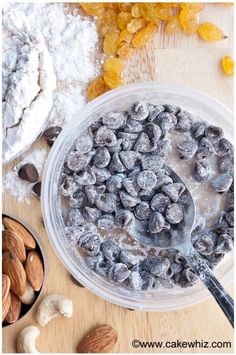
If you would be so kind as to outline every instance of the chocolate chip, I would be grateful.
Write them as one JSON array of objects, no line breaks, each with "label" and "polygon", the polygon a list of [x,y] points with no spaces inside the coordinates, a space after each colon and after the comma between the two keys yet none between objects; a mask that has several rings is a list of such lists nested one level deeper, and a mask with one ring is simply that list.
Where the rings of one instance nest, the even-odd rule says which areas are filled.
[{"label": "chocolate chip", "polygon": [[37,183],[33,185],[32,191],[39,197],[41,196],[41,182],[37,182]]},{"label": "chocolate chip", "polygon": [[58,126],[53,126],[51,127],[50,127],[44,131],[43,135],[46,139],[48,144],[49,144],[51,147],[62,130],[62,128]]},{"label": "chocolate chip", "polygon": [[38,172],[36,168],[33,164],[27,163],[20,168],[18,172],[18,176],[23,180],[25,180],[29,182],[34,183],[38,181],[39,177],[39,176]]}]

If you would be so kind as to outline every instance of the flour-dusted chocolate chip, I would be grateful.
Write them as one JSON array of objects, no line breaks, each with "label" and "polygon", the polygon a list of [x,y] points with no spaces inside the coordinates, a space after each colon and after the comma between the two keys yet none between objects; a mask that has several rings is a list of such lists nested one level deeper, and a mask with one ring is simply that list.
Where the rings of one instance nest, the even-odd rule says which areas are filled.
[{"label": "flour-dusted chocolate chip", "polygon": [[86,154],[81,154],[81,153],[77,151],[74,151],[70,152],[66,160],[68,168],[73,171],[77,172],[79,171],[83,171],[87,166],[89,162],[88,156],[84,155]]},{"label": "flour-dusted chocolate chip", "polygon": [[164,106],[162,105],[158,105],[148,104],[148,108],[149,114],[147,118],[147,120],[151,122],[155,121],[155,120],[159,114],[165,110]]},{"label": "flour-dusted chocolate chip", "polygon": [[174,115],[175,115],[180,111],[180,107],[177,106],[172,104],[165,104],[164,107],[166,112],[170,113]]},{"label": "flour-dusted chocolate chip", "polygon": [[121,283],[123,282],[128,278],[131,273],[131,272],[125,264],[121,263],[116,263],[118,264],[113,265],[110,269],[108,273],[108,278],[116,283]]},{"label": "flour-dusted chocolate chip", "polygon": [[175,122],[177,121],[175,116],[171,113],[166,112],[162,112],[158,115],[157,120],[157,122],[161,129],[162,133],[163,137],[164,136],[170,131],[174,128]]},{"label": "flour-dusted chocolate chip", "polygon": [[169,197],[162,193],[157,193],[152,199],[150,203],[150,206],[153,211],[158,212],[162,214],[164,214],[167,208],[171,203],[171,201]]},{"label": "flour-dusted chocolate chip", "polygon": [[76,148],[76,149],[80,154],[84,154],[88,153],[92,150],[93,146],[93,139],[91,135],[89,134],[84,134],[86,135],[82,135],[78,138],[77,139],[75,144]]},{"label": "flour-dusted chocolate chip", "polygon": [[89,255],[91,256],[95,256],[99,253],[100,249],[101,240],[99,235],[91,233],[85,233],[79,238],[78,242],[78,246]]},{"label": "flour-dusted chocolate chip", "polygon": [[122,184],[123,182],[123,186],[129,195],[130,194],[132,196],[138,196],[140,189],[140,188],[136,180],[136,178],[124,178]]},{"label": "flour-dusted chocolate chip", "polygon": [[83,185],[94,185],[96,182],[96,176],[93,170],[89,167],[87,167],[86,170],[82,171],[78,171],[74,176],[74,179],[78,184]]},{"label": "flour-dusted chocolate chip", "polygon": [[23,180],[27,181],[31,183],[34,183],[38,181],[39,179],[39,174],[36,167],[32,164],[31,163],[27,163],[20,167],[20,168],[18,171],[18,176]]},{"label": "flour-dusted chocolate chip", "polygon": [[145,170],[150,170],[154,172],[154,173],[158,172],[158,170],[162,168],[164,162],[163,158],[156,154],[146,154],[141,157],[141,161],[142,169]]},{"label": "flour-dusted chocolate chip", "polygon": [[135,207],[134,213],[135,217],[142,221],[147,220],[150,218],[151,211],[148,203],[143,201]]},{"label": "flour-dusted chocolate chip", "polygon": [[233,155],[233,151],[234,149],[232,144],[225,138],[223,138],[219,140],[215,145],[216,154],[221,157],[227,156],[229,155]]},{"label": "flour-dusted chocolate chip", "polygon": [[198,121],[194,123],[193,124],[191,127],[191,133],[192,137],[198,141],[202,139],[200,138],[203,138],[205,133],[206,123],[204,122]]},{"label": "flour-dusted chocolate chip", "polygon": [[122,250],[120,254],[120,258],[121,262],[125,264],[129,268],[138,264],[139,262],[139,257],[132,253],[131,251],[127,250]]},{"label": "flour-dusted chocolate chip", "polygon": [[225,155],[227,156],[222,157],[220,161],[220,165],[219,169],[221,173],[229,173],[233,175],[234,171],[234,159],[233,155],[228,155],[230,156]]},{"label": "flour-dusted chocolate chip", "polygon": [[157,177],[157,181],[155,187],[156,190],[162,189],[160,188],[165,185],[173,184],[173,180],[170,176],[166,175],[161,176]]},{"label": "flour-dusted chocolate chip", "polygon": [[47,142],[51,147],[55,141],[60,133],[61,133],[62,129],[60,126],[52,126],[48,128],[43,132],[43,136],[46,138]]},{"label": "flour-dusted chocolate chip", "polygon": [[121,201],[124,207],[124,208],[131,209],[131,208],[136,206],[137,204],[141,202],[140,199],[141,198],[135,197],[130,195],[124,191],[120,191],[119,194]]},{"label": "flour-dusted chocolate chip", "polygon": [[117,226],[123,229],[127,229],[131,226],[134,219],[133,213],[128,210],[120,209],[122,210],[118,210],[115,216],[115,222],[116,226]]},{"label": "flour-dusted chocolate chip", "polygon": [[106,168],[98,168],[94,166],[93,165],[92,170],[95,175],[96,179],[96,183],[98,184],[102,184],[106,182],[106,180],[108,180],[109,179],[111,175],[110,171]]},{"label": "flour-dusted chocolate chip", "polygon": [[138,292],[142,290],[142,286],[143,282],[140,274],[139,271],[132,271],[128,278],[125,280],[125,284],[128,288],[134,292]]},{"label": "flour-dusted chocolate chip", "polygon": [[107,240],[103,242],[102,241],[100,248],[103,253],[104,257],[109,260],[114,261],[118,261],[118,260],[120,256],[121,250],[118,244],[111,240]]},{"label": "flour-dusted chocolate chip", "polygon": [[97,168],[105,168],[109,163],[111,159],[110,153],[106,147],[98,147],[95,152],[95,153],[93,157],[93,162]]},{"label": "flour-dusted chocolate chip", "polygon": [[127,121],[127,122],[124,128],[124,132],[133,133],[138,133],[142,131],[143,127],[143,125],[139,122],[130,118]]},{"label": "flour-dusted chocolate chip", "polygon": [[208,158],[215,155],[216,154],[215,149],[211,142],[208,138],[203,137],[200,141],[199,144],[197,154],[197,158],[200,160],[207,158]]},{"label": "flour-dusted chocolate chip", "polygon": [[146,119],[148,117],[149,113],[148,107],[146,103],[144,102],[138,102],[134,104],[133,104],[130,109],[129,112],[129,116],[133,119],[138,121],[142,121]]},{"label": "flour-dusted chocolate chip", "polygon": [[74,177],[65,175],[62,180],[60,188],[61,192],[63,196],[73,196],[73,194],[77,191],[78,187],[78,185],[75,180]]},{"label": "flour-dusted chocolate chip", "polygon": [[174,202],[177,202],[182,193],[185,191],[185,186],[181,183],[172,183],[174,184],[170,184],[162,186],[161,190]]},{"label": "flour-dusted chocolate chip", "polygon": [[115,211],[116,209],[116,200],[114,195],[110,193],[104,193],[96,196],[95,201],[96,206],[102,211],[107,213],[111,213]]},{"label": "flour-dusted chocolate chip", "polygon": [[184,212],[182,206],[176,203],[173,203],[168,206],[166,210],[165,216],[168,222],[172,224],[177,224],[181,222],[184,217]]},{"label": "flour-dusted chocolate chip", "polygon": [[170,262],[168,258],[164,258],[157,256],[147,256],[140,264],[141,269],[155,276],[161,276],[165,275],[170,266]]},{"label": "flour-dusted chocolate chip", "polygon": [[212,174],[212,170],[211,170],[209,162],[205,159],[206,160],[202,160],[195,163],[197,164],[195,165],[193,174],[195,179],[199,182],[206,182],[210,179]]},{"label": "flour-dusted chocolate chip", "polygon": [[156,143],[156,147],[155,154],[160,157],[164,159],[166,159],[171,151],[171,141],[169,139],[165,138],[166,139],[159,139]]},{"label": "flour-dusted chocolate chip", "polygon": [[158,233],[163,229],[165,225],[165,221],[162,215],[158,212],[152,212],[149,219],[148,224],[148,228],[149,232],[153,234],[154,233]]},{"label": "flour-dusted chocolate chip", "polygon": [[213,179],[211,183],[212,183],[212,187],[218,192],[220,193],[224,193],[228,191],[233,181],[233,179],[232,175],[228,173],[223,173],[225,174],[222,174]]},{"label": "flour-dusted chocolate chip", "polygon": [[122,162],[126,168],[126,169],[131,170],[133,170],[136,165],[140,163],[142,157],[140,153],[135,151],[129,150],[125,151],[121,151],[119,156]]},{"label": "flour-dusted chocolate chip", "polygon": [[118,129],[125,125],[126,119],[125,115],[120,111],[111,111],[109,112],[103,116],[102,121],[104,125],[111,129]]},{"label": "flour-dusted chocolate chip", "polygon": [[118,152],[115,152],[112,156],[111,161],[109,165],[109,170],[114,173],[121,173],[125,171],[126,169],[125,165],[124,165],[120,156]]},{"label": "flour-dusted chocolate chip", "polygon": [[117,141],[117,139],[115,133],[110,129],[106,127],[103,126],[98,129],[98,130],[95,137],[95,143],[99,146],[104,146],[111,147],[116,145]]},{"label": "flour-dusted chocolate chip", "polygon": [[97,224],[98,228],[105,230],[109,230],[108,231],[113,229],[115,225],[114,216],[111,214],[104,214],[98,219]]},{"label": "flour-dusted chocolate chip", "polygon": [[193,121],[193,116],[189,112],[181,110],[177,115],[177,123],[175,127],[175,129],[180,130],[178,131],[185,132],[190,131]]},{"label": "flour-dusted chocolate chip", "polygon": [[79,189],[78,189],[71,195],[70,196],[69,203],[70,207],[75,208],[79,208],[83,207],[86,201],[86,197],[84,193]]},{"label": "flour-dusted chocolate chip", "polygon": [[87,220],[92,222],[96,222],[101,215],[101,210],[97,208],[93,207],[90,207],[86,206],[85,209],[84,215],[86,219]]},{"label": "flour-dusted chocolate chip", "polygon": [[223,139],[223,130],[219,127],[211,125],[205,128],[205,132],[204,133],[206,138],[207,138],[214,144],[218,142],[222,137]]},{"label": "flour-dusted chocolate chip", "polygon": [[198,142],[192,139],[185,139],[177,143],[177,151],[179,152],[180,156],[180,158],[185,160],[189,160],[193,158],[198,149]]},{"label": "flour-dusted chocolate chip", "polygon": [[145,132],[142,132],[138,138],[135,144],[134,145],[134,150],[138,152],[145,153],[147,153],[153,150],[154,149],[152,144],[148,136]]},{"label": "flour-dusted chocolate chip", "polygon": [[147,135],[149,138],[151,143],[153,144],[157,142],[161,137],[162,133],[161,129],[157,124],[151,123],[149,123],[145,125],[144,130]]},{"label": "flour-dusted chocolate chip", "polygon": [[157,178],[154,172],[150,170],[145,170],[141,172],[137,175],[137,183],[141,189],[147,190],[151,191],[156,186]]},{"label": "flour-dusted chocolate chip", "polygon": [[106,186],[107,190],[111,193],[116,193],[117,191],[121,189],[123,182],[124,178],[125,180],[126,175],[122,174],[114,174],[116,175],[112,175],[106,182]]},{"label": "flour-dusted chocolate chip", "polygon": [[32,190],[35,195],[39,197],[41,197],[41,185],[42,185],[41,181],[33,185]]}]

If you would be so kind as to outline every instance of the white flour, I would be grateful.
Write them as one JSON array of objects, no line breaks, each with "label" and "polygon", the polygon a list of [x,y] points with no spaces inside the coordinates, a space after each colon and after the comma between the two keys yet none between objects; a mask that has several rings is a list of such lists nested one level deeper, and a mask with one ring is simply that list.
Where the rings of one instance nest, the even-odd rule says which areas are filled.
[{"label": "white flour", "polygon": [[[32,33],[41,32],[43,36],[53,61],[53,65],[57,80],[57,88],[54,93],[53,102],[53,106],[49,118],[49,126],[57,124],[64,125],[77,115],[78,112],[85,103],[85,88],[88,82],[98,74],[100,65],[99,61],[95,59],[98,42],[98,36],[95,23],[78,15],[75,10],[69,13],[68,9],[61,3],[11,3],[4,6],[2,19],[3,23],[3,48],[6,44],[11,50],[11,59],[14,63],[16,56],[16,50],[19,46],[15,39],[19,33],[23,33],[27,34]],[[12,174],[6,185],[7,180],[3,174],[3,181],[10,194],[14,195],[17,199],[23,201],[29,192],[25,185],[27,183],[19,181],[16,174],[10,171],[6,175]],[[22,144],[26,141],[24,137]],[[37,165],[36,161],[33,162]]]}]

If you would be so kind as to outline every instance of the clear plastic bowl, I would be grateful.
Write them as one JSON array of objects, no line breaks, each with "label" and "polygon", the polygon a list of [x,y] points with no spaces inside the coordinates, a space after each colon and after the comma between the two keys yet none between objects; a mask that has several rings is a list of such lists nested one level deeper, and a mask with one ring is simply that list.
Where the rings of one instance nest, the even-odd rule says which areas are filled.
[{"label": "clear plastic bowl", "polygon": [[[149,311],[164,311],[173,310],[192,305],[207,299],[210,295],[201,282],[189,288],[174,287],[173,289],[160,289],[148,292],[142,292],[136,295],[123,287],[116,286],[96,274],[88,268],[77,249],[70,247],[66,240],[60,199],[59,184],[63,163],[75,140],[92,122],[100,117],[109,110],[126,108],[133,103],[140,100],[158,104],[167,103],[177,105],[193,113],[195,117],[201,118],[212,124],[220,126],[224,129],[225,136],[233,142],[233,113],[223,105],[213,98],[196,90],[177,84],[150,82],[145,82],[129,85],[107,93],[87,104],[62,132],[53,146],[48,159],[44,173],[42,191],[42,207],[45,226],[52,245],[59,258],[71,274],[82,284],[92,292],[113,303],[128,308]],[[217,276],[225,287],[233,278],[233,256],[229,253],[217,267],[215,271]]]}]

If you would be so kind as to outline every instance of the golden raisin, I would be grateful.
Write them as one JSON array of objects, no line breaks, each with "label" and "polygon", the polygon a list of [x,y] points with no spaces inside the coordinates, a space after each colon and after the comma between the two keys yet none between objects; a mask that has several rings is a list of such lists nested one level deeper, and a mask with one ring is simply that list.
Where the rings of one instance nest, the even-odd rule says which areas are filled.
[{"label": "golden raisin", "polygon": [[109,58],[111,59],[106,59],[103,66],[103,69],[108,72],[111,71],[115,72],[119,74],[123,71],[124,67],[124,64],[122,60],[118,58]]},{"label": "golden raisin", "polygon": [[124,29],[124,30],[120,32],[118,44],[123,43],[121,42],[131,43],[133,36],[134,35],[127,30],[129,29]]},{"label": "golden raisin", "polygon": [[126,12],[128,11],[130,12],[132,7],[132,3],[125,2],[123,3],[119,3],[118,6],[119,10],[122,11]]},{"label": "golden raisin", "polygon": [[221,61],[221,63],[224,73],[230,76],[234,76],[234,61],[232,57],[230,56],[224,56]]},{"label": "golden raisin", "polygon": [[136,3],[132,5],[131,14],[133,18],[140,18],[141,16],[140,4],[138,3]]},{"label": "golden raisin", "polygon": [[118,16],[118,21],[117,19],[118,26],[120,30],[126,29],[127,25],[130,21],[132,18],[131,14],[128,12],[120,12]]},{"label": "golden raisin", "polygon": [[181,7],[186,9],[195,13],[197,13],[203,10],[204,6],[203,3],[193,3],[189,2],[191,3],[184,3],[180,4]]},{"label": "golden raisin", "polygon": [[155,9],[155,4],[153,3],[142,3],[141,5],[140,3],[140,8],[141,14],[144,19],[148,21],[150,21],[159,25],[160,23],[160,19],[156,16]]},{"label": "golden raisin", "polygon": [[139,48],[144,46],[147,42],[147,41],[151,39],[151,38],[155,33],[158,26],[152,23],[146,26],[146,27],[135,33],[134,38],[133,36],[132,44],[134,48]]},{"label": "golden raisin", "polygon": [[91,100],[101,95],[107,91],[108,89],[108,88],[105,83],[102,77],[97,77],[88,85],[87,90],[87,96],[88,100]]},{"label": "golden raisin", "polygon": [[185,33],[190,34],[194,34],[197,32],[198,26],[197,19],[195,13],[184,8],[185,9],[182,9],[179,16],[179,20],[182,27]]},{"label": "golden raisin", "polygon": [[125,59],[127,59],[131,58],[131,57],[133,53],[133,48],[127,43],[121,43],[118,47],[117,54],[120,58]]},{"label": "golden raisin", "polygon": [[97,21],[97,28],[99,33],[103,38],[109,32],[114,32],[117,28],[117,15],[115,12],[115,11],[108,9],[110,10],[108,10],[100,15]]},{"label": "golden raisin", "polygon": [[213,42],[224,39],[227,36],[224,36],[224,32],[216,25],[212,23],[208,22],[205,22],[200,25],[198,29],[199,36],[205,41],[209,42]]},{"label": "golden raisin", "polygon": [[167,20],[171,14],[171,9],[167,7],[163,7],[162,4],[155,4],[154,10],[155,14],[155,16],[161,20]]},{"label": "golden raisin", "polygon": [[145,23],[147,22],[143,19],[133,19],[128,23],[127,28],[127,29],[130,33],[134,33],[141,29],[145,27]]},{"label": "golden raisin", "polygon": [[169,34],[175,34],[181,32],[182,30],[179,20],[179,18],[177,15],[169,18],[166,22],[165,28],[165,32]]},{"label": "golden raisin", "polygon": [[111,71],[107,72],[104,72],[103,77],[105,84],[111,89],[113,89],[123,85],[123,81],[121,75],[118,73]]},{"label": "golden raisin", "polygon": [[80,3],[80,5],[87,14],[93,16],[97,16],[101,15],[101,13],[105,11],[103,4],[101,3]]},{"label": "golden raisin", "polygon": [[116,51],[117,51],[117,47],[119,38],[119,32],[108,32],[105,37],[104,39],[103,46],[103,52],[108,55],[115,55]]}]

